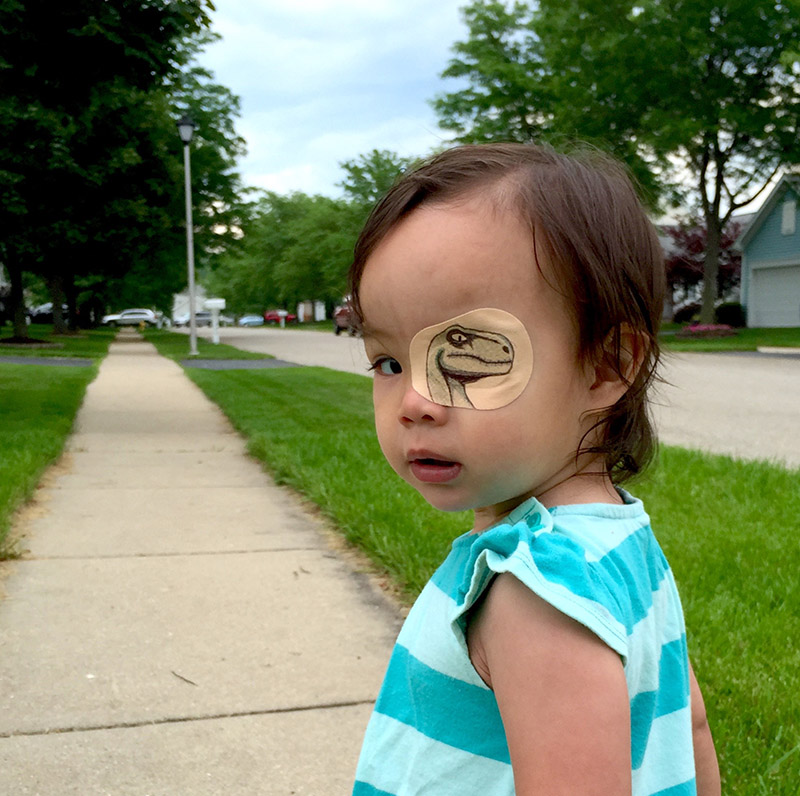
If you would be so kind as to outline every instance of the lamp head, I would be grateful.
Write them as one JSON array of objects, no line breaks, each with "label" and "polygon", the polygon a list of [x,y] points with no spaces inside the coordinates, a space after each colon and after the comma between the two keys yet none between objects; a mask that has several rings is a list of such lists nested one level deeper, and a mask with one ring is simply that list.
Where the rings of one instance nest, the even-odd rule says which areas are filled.
[{"label": "lamp head", "polygon": [[196,125],[188,115],[184,115],[181,119],[178,120],[177,125],[180,137],[183,143],[187,145],[191,142]]}]

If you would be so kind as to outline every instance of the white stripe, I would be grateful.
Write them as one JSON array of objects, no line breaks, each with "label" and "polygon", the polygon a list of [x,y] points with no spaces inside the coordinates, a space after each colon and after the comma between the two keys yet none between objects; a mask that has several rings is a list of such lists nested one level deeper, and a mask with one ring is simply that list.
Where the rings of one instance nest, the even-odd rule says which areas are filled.
[{"label": "white stripe", "polygon": [[564,516],[563,520],[568,520],[566,527],[562,527],[560,523],[562,517],[557,514],[554,518],[554,532],[575,540],[583,548],[586,561],[592,563],[599,561],[630,537],[648,526],[641,514],[628,519],[619,519],[609,522],[598,523],[597,518],[591,515],[584,517],[578,514]]},{"label": "white stripe", "polygon": [[[666,644],[679,640],[685,633],[683,617],[672,573],[669,571],[652,597],[652,605],[646,616],[635,625],[629,638],[630,654],[626,668],[626,678],[631,699],[640,693],[657,690],[659,686],[659,664],[662,647]],[[658,656],[653,660],[652,655]]]},{"label": "white stripe", "polygon": [[692,780],[695,775],[691,725],[691,710],[689,706],[680,710],[657,718],[652,724],[644,758],[641,767],[633,772],[633,796],[647,796]]},{"label": "white stripe", "polygon": [[487,688],[471,664],[465,642],[463,648],[453,632],[448,632],[451,619],[456,609],[456,603],[431,581],[426,585],[406,619],[396,642],[403,646],[417,659],[426,665],[448,676],[483,688]]},{"label": "white stripe", "polygon": [[374,713],[367,731],[371,756],[369,760],[360,760],[356,776],[357,780],[367,783],[380,790],[399,796],[464,796],[465,783],[469,783],[469,792],[499,796],[514,796],[513,772],[510,765],[463,751],[429,738],[410,727],[387,716]]}]

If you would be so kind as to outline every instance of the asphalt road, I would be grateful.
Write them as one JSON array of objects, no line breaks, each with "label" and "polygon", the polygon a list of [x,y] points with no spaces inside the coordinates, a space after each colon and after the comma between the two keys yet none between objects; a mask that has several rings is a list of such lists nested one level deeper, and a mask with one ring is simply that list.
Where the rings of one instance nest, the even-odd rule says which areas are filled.
[{"label": "asphalt road", "polygon": [[[793,467],[800,467],[800,355],[732,354],[670,354],[665,359],[663,375],[667,383],[659,386],[655,394],[653,407],[660,438],[664,443],[751,459],[767,459]],[[249,351],[268,353],[291,362],[307,365],[317,365],[365,375],[367,363],[358,339],[321,332],[265,327],[261,328],[225,328],[220,330],[221,341]],[[199,329],[200,334],[210,338],[210,329]]]}]

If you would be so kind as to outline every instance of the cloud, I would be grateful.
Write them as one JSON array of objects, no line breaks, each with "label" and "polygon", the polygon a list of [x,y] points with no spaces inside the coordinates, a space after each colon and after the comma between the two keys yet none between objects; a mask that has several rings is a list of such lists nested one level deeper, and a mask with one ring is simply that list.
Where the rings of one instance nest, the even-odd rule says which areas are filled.
[{"label": "cloud", "polygon": [[246,182],[274,189],[339,194],[335,184],[342,177],[337,163],[376,148],[393,150],[405,155],[425,154],[443,139],[428,101],[442,91],[455,89],[438,78],[450,57],[451,44],[466,35],[457,10],[463,0],[443,0],[434,4],[426,0],[304,0],[290,4],[273,0],[217,0],[214,27],[224,38],[209,48],[202,62],[242,100],[242,117],[237,129],[248,141],[249,155],[240,163]]}]

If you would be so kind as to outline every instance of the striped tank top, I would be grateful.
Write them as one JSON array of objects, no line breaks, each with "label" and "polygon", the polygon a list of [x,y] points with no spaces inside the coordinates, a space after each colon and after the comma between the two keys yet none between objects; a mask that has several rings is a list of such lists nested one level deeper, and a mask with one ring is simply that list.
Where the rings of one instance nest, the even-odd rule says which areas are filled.
[{"label": "striped tank top", "polygon": [[514,793],[513,775],[501,718],[494,695],[472,667],[466,644],[466,622],[470,610],[496,574],[509,572],[561,612],[586,626],[622,657],[630,700],[632,779],[632,796],[692,796],[696,793],[689,694],[689,669],[683,613],[671,570],[653,534],[641,502],[620,490],[625,505],[589,504],[546,509],[533,498],[516,508],[503,522],[479,534],[466,534],[455,540],[450,553],[419,596],[400,633],[365,737],[352,796],[503,796]]}]

